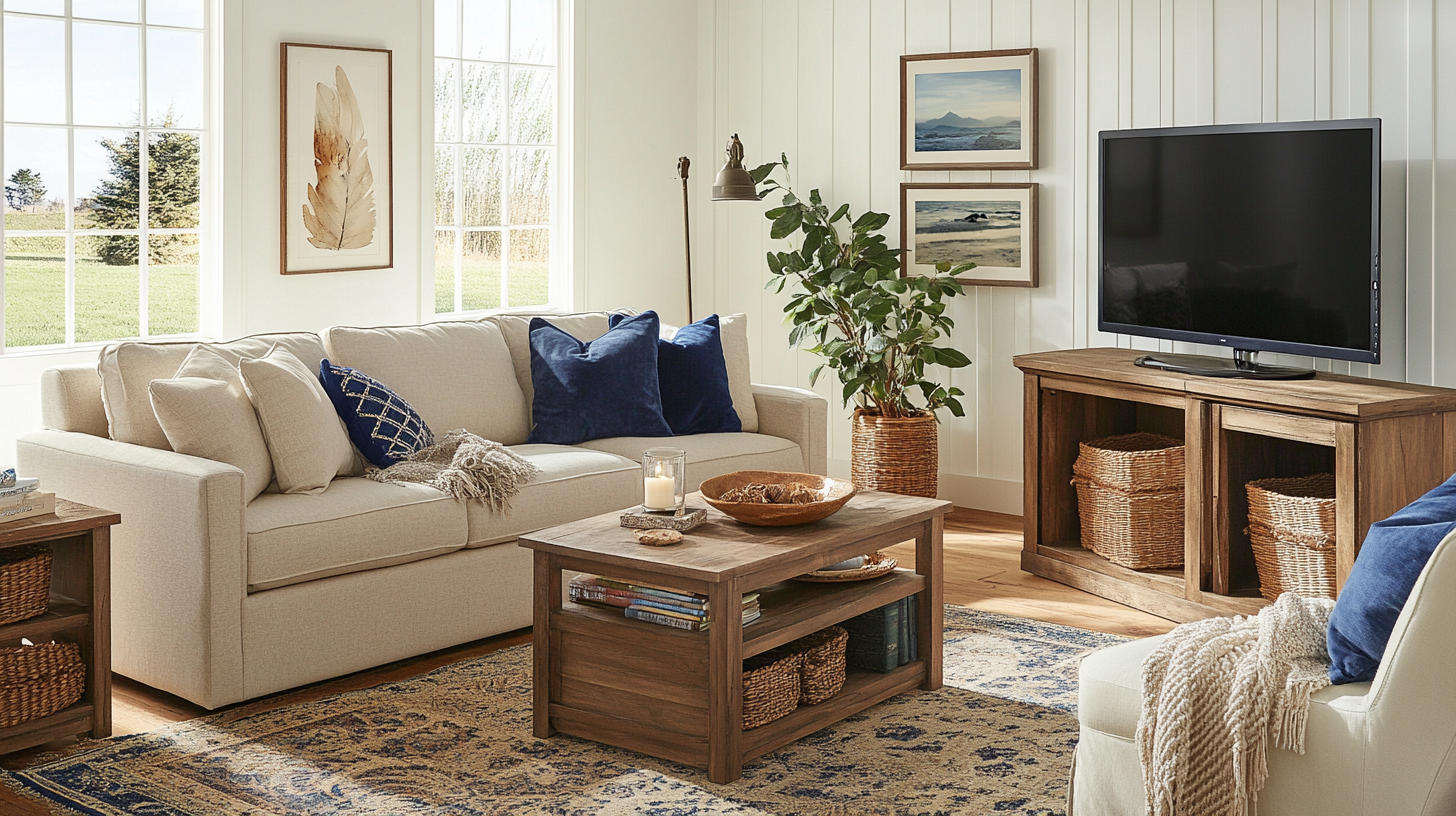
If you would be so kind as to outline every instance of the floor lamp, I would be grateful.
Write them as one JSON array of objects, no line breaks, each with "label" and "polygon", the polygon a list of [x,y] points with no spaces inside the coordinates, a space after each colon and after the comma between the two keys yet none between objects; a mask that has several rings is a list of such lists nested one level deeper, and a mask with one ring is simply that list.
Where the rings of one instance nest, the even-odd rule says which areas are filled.
[{"label": "floor lamp", "polygon": [[[712,190],[712,201],[759,201],[755,183],[743,164],[744,152],[742,143],[735,132],[725,148],[726,162],[717,175]],[[687,289],[687,308],[688,322],[693,322],[689,205],[688,184],[690,161],[687,156],[679,157],[677,168],[682,185],[684,216],[685,258]]]}]

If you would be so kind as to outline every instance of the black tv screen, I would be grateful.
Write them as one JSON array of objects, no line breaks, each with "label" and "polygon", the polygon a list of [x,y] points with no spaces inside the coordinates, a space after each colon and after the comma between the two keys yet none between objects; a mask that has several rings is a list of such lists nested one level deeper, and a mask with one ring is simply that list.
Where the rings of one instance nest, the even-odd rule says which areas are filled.
[{"label": "black tv screen", "polygon": [[1100,134],[1100,330],[1246,350],[1280,352],[1379,363],[1379,119],[1108,131]]}]

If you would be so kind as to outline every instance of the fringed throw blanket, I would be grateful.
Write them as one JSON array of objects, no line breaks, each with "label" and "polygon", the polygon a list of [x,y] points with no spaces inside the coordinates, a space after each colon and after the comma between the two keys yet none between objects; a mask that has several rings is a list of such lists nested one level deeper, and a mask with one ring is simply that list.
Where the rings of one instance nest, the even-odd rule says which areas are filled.
[{"label": "fringed throw blanket", "polygon": [[387,483],[422,483],[447,493],[458,499],[480,499],[494,512],[504,511],[523,485],[540,472],[536,466],[501,444],[484,439],[462,429],[449,431],[435,444],[417,451],[408,459],[381,470],[371,470],[365,477],[375,481]]},{"label": "fringed throw blanket", "polygon": [[1136,736],[1150,812],[1154,816],[1247,816],[1249,800],[1262,788],[1267,777],[1267,746],[1271,737],[1275,746],[1304,753],[1304,729],[1312,693],[1329,684],[1326,629],[1334,601],[1284,594],[1254,617],[1216,618],[1179,625],[1142,664],[1143,703]]}]

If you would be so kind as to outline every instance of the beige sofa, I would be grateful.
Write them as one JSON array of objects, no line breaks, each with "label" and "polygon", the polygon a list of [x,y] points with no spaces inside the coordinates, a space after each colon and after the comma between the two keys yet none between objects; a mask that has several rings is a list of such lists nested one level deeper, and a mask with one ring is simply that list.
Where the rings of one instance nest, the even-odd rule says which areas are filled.
[{"label": "beige sofa", "polygon": [[[171,450],[150,412],[147,384],[173,376],[194,343],[126,343],[106,348],[98,365],[51,369],[43,374],[43,430],[27,434],[18,443],[18,465],[61,497],[118,511],[124,519],[112,536],[113,668],[119,673],[212,708],[531,625],[531,560],[515,543],[519,535],[550,525],[634,505],[641,500],[640,452],[665,442],[687,450],[690,483],[739,469],[825,471],[827,402],[810,391],[750,384],[746,332],[741,320],[724,319],[724,346],[744,432],[655,439],[601,439],[578,446],[526,445],[531,391],[527,317],[508,317],[382,329],[350,329],[245,338],[215,347],[235,357],[255,357],[280,343],[316,370],[321,358],[361,369],[393,387],[437,432],[460,427],[513,447],[542,470],[503,514],[492,514],[478,502],[460,502],[426,486],[400,486],[341,476],[319,495],[266,492],[244,504],[242,470]],[[582,340],[594,339],[608,329],[605,312],[552,319]]]}]

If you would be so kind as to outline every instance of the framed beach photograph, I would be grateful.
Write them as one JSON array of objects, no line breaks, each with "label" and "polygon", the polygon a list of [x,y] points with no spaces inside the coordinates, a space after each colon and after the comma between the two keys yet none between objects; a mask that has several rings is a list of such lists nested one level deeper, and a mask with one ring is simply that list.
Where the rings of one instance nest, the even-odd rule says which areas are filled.
[{"label": "framed beach photograph", "polygon": [[297,274],[387,268],[392,266],[392,52],[384,49],[287,43],[281,44],[281,274]]},{"label": "framed beach photograph", "polygon": [[902,276],[935,274],[936,263],[947,262],[957,265],[973,261],[977,266],[969,274],[956,277],[964,285],[986,285],[1032,287],[1038,286],[1038,236],[1037,219],[1038,185],[1033,183],[967,183],[959,184],[901,184],[901,222]]},{"label": "framed beach photograph", "polygon": [[1033,169],[1037,167],[1037,125],[1038,113],[1037,48],[901,56],[901,168],[907,170]]}]

